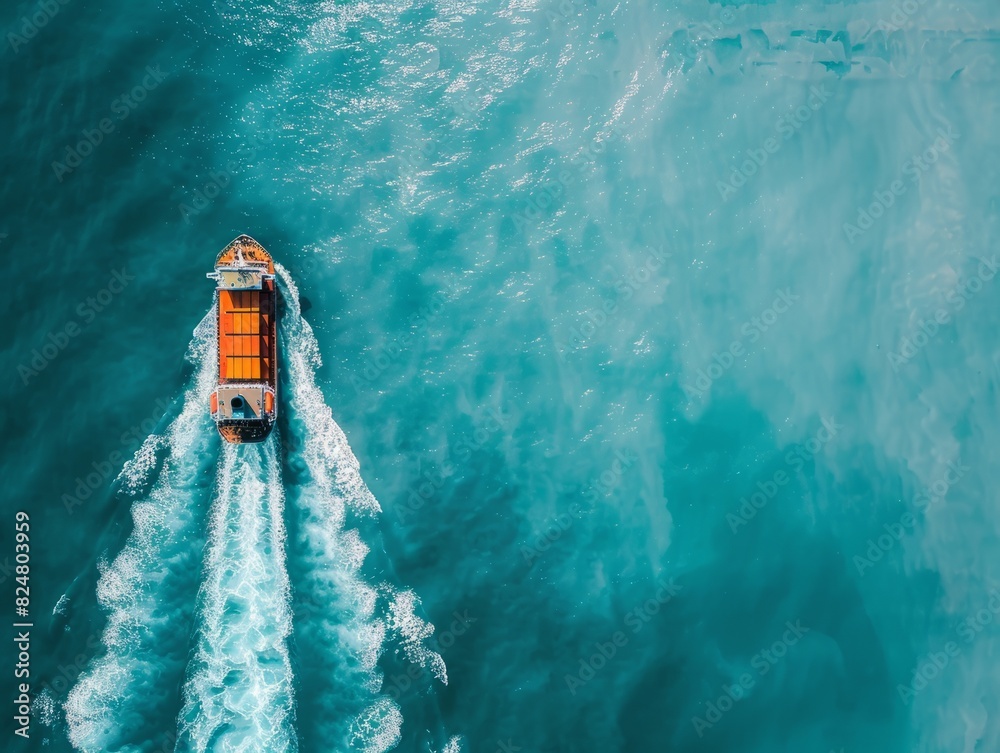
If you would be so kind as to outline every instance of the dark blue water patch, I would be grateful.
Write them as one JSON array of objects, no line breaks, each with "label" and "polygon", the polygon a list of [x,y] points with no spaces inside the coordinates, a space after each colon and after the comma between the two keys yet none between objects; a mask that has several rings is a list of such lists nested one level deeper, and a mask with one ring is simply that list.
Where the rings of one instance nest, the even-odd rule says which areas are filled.
[{"label": "dark blue water patch", "polygon": [[889,750],[906,750],[904,713],[893,704],[893,684],[886,671],[882,647],[850,578],[845,575],[834,542],[812,538],[799,529],[796,545],[768,565],[746,568],[746,560],[717,562],[684,581],[691,589],[666,616],[662,632],[653,637],[660,646],[639,673],[620,719],[627,738],[626,750],[641,750],[655,739],[667,739],[677,750],[768,750],[825,749],[869,745],[876,739]]},{"label": "dark blue water patch", "polygon": [[[687,590],[666,617],[665,650],[637,680],[622,720],[630,749],[638,750],[665,736],[680,750],[729,750],[740,744],[763,750],[794,750],[796,745],[836,747],[867,744],[874,738],[903,751],[905,712],[895,703],[894,686],[880,630],[876,630],[842,539],[802,515],[801,498],[818,490],[800,474],[748,521],[734,530],[724,520],[762,479],[768,484],[778,470],[787,469],[786,448],[774,445],[768,420],[735,398],[723,403],[714,402],[697,423],[674,432],[671,465],[685,470],[670,477],[676,540],[667,557],[668,569],[680,571]],[[761,653],[788,634],[789,625],[800,625],[809,632],[786,648],[779,662],[761,658]],[[891,598],[918,602],[927,595],[896,579]],[[747,675],[753,686],[731,694],[720,716],[718,700],[737,678]],[[639,719],[664,719],[662,724],[640,724]],[[690,460],[699,457],[699,471],[692,474]]]}]

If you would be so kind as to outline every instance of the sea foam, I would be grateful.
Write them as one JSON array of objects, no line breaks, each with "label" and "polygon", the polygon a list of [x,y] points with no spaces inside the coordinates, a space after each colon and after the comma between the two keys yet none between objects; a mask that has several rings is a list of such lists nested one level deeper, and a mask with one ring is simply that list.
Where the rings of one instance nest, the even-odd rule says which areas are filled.
[{"label": "sea foam", "polygon": [[179,750],[287,753],[296,750],[292,677],[287,646],[291,625],[288,578],[285,570],[283,513],[284,497],[274,442],[257,445],[225,445],[219,473],[218,494],[212,511],[204,579],[199,599],[199,641],[184,688],[185,703],[179,722]]},{"label": "sea foam", "polygon": [[[183,672],[192,617],[190,605],[198,574],[197,555],[202,526],[203,470],[210,443],[206,407],[214,378],[214,312],[210,312],[197,327],[187,357],[197,368],[196,377],[184,396],[183,409],[165,431],[166,457],[149,494],[132,504],[133,530],[121,552],[111,562],[101,561],[97,597],[108,619],[101,637],[102,651],[83,672],[64,704],[71,743],[80,751],[97,753],[129,747],[133,750],[153,751],[162,746],[154,719],[177,700],[174,689]],[[146,465],[142,459],[149,446],[145,444],[137,451],[132,468]]]}]

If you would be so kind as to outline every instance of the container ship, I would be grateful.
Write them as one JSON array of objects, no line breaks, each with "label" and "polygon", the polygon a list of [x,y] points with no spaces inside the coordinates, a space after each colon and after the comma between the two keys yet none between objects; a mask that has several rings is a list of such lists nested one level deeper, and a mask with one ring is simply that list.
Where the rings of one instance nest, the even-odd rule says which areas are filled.
[{"label": "container ship", "polygon": [[277,411],[277,293],[273,258],[259,243],[247,235],[241,235],[225,247],[215,260],[215,271],[206,275],[217,282],[215,293],[218,343],[218,384],[210,399],[210,412],[221,436],[230,443],[254,443],[264,441],[273,429]]}]

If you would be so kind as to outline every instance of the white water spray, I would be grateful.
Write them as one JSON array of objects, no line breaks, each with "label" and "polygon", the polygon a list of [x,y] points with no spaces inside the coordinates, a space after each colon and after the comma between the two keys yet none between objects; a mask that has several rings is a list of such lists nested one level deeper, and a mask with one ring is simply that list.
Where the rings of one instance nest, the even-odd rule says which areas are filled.
[{"label": "white water spray", "polygon": [[199,599],[199,642],[184,690],[185,704],[179,721],[178,750],[226,753],[291,753],[296,750],[292,675],[286,643],[291,627],[288,578],[285,568],[282,482],[274,441],[258,445],[224,445],[216,497],[212,512],[203,586]]},{"label": "white water spray", "polygon": [[203,526],[203,465],[210,446],[206,405],[214,380],[215,364],[214,313],[210,312],[196,328],[187,358],[199,367],[194,382],[185,394],[183,408],[159,440],[148,439],[124,471],[148,472],[150,447],[161,441],[167,448],[163,466],[148,495],[132,503],[133,530],[120,554],[109,564],[102,564],[96,595],[109,619],[101,637],[102,654],[87,668],[70,692],[64,707],[72,745],[85,753],[102,753],[112,749],[157,750],[147,731],[150,716],[172,700],[170,676],[183,674],[191,616],[189,602],[172,603],[174,598],[182,598],[188,583],[193,590],[200,564],[197,548],[191,544],[199,540]]},{"label": "white water spray", "polygon": [[[355,530],[344,530],[347,513],[373,517],[382,510],[361,477],[359,464],[316,383],[315,370],[321,365],[318,344],[309,324],[302,318],[296,286],[287,271],[277,264],[278,278],[287,307],[283,322],[284,350],[290,372],[290,401],[302,440],[302,455],[309,477],[294,498],[303,519],[299,543],[309,564],[305,582],[296,585],[322,607],[301,628],[308,641],[324,643],[335,673],[322,699],[327,712],[321,724],[323,737],[352,750],[381,753],[394,747],[400,740],[403,717],[395,701],[377,693],[383,679],[375,666],[387,640],[404,645],[407,658],[446,684],[448,675],[442,658],[422,643],[434,630],[413,612],[418,603],[412,592],[398,592],[386,583],[372,588],[358,573],[369,550]],[[383,599],[384,618],[376,617],[376,605]]]}]

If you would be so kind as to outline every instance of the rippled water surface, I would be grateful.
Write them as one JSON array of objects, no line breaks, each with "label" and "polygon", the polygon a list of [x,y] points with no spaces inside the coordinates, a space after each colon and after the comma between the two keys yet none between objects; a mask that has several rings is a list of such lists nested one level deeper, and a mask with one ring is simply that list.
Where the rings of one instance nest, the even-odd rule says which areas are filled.
[{"label": "rippled water surface", "polygon": [[[750,4],[513,0],[484,2],[88,3],[10,3],[0,11],[3,40],[0,254],[6,266],[0,414],[5,511],[0,526],[3,592],[13,601],[13,511],[32,516],[32,738],[15,738],[9,712],[0,723],[10,750],[157,753],[200,751],[763,753],[966,753],[999,750],[1000,529],[990,448],[998,446],[999,7],[993,0]],[[215,374],[209,272],[218,250],[241,232],[255,236],[281,263],[281,424],[267,445],[222,445],[205,410]]]}]

